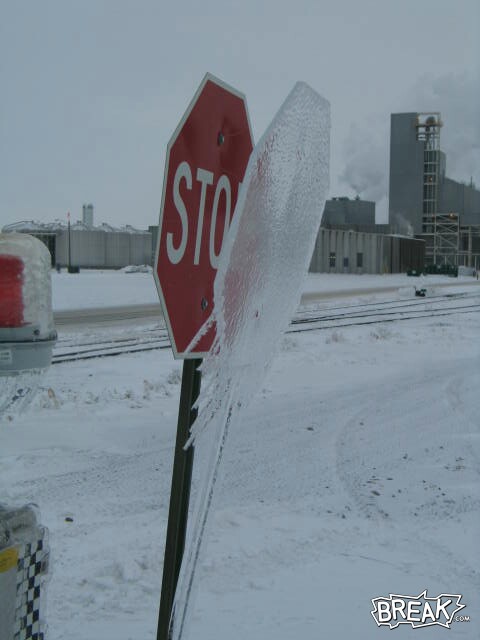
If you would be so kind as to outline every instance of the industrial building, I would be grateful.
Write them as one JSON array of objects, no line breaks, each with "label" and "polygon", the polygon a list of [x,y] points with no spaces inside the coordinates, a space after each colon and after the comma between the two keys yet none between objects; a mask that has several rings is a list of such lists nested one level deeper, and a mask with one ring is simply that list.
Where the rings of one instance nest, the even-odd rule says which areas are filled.
[{"label": "industrial building", "polygon": [[389,222],[393,231],[412,234],[425,241],[426,263],[437,264],[464,265],[480,269],[480,192],[473,183],[463,184],[447,177],[447,158],[440,145],[440,133],[443,125],[440,112],[423,113],[403,113],[391,115],[389,207]]}]

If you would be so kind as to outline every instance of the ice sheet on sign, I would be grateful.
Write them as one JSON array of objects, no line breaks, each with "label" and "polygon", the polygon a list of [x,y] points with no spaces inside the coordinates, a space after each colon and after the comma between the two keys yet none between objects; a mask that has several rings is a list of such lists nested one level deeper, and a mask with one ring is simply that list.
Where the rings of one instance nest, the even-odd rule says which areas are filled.
[{"label": "ice sheet on sign", "polygon": [[223,248],[214,287],[215,307],[212,318],[216,325],[216,339],[202,366],[203,378],[199,414],[191,434],[196,446],[196,466],[201,469],[176,596],[173,621],[173,639],[178,640],[186,635],[191,596],[195,588],[197,563],[202,549],[214,487],[228,430],[237,427],[244,407],[259,388],[276,351],[280,339],[299,303],[302,282],[308,269],[328,190],[330,118],[329,103],[304,83],[297,83],[252,153],[249,162],[230,231]]}]

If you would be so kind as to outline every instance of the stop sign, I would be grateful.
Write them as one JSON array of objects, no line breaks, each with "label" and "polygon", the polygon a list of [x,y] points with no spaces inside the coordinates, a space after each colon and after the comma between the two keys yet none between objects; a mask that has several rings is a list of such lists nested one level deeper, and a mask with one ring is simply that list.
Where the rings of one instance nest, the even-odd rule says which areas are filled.
[{"label": "stop sign", "polygon": [[159,223],[154,275],[169,332],[175,358],[192,358],[204,356],[213,342],[215,327],[211,327],[190,353],[185,351],[199,330],[209,318],[213,310],[213,286],[221,248],[232,218],[239,190],[253,145],[245,98],[242,94],[211,75],[207,73],[167,146],[163,191]]}]

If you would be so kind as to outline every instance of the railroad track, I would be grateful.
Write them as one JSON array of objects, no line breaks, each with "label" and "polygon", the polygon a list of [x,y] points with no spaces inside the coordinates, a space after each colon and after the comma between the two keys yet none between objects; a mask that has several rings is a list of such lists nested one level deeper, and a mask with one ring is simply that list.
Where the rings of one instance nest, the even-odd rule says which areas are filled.
[{"label": "railroad track", "polygon": [[[421,318],[435,318],[457,314],[480,313],[480,294],[463,293],[441,295],[411,300],[392,300],[372,303],[345,305],[327,308],[323,310],[315,309],[298,311],[286,333],[298,333],[304,331],[316,331],[356,326],[360,326],[411,320]],[[94,340],[90,339],[76,344],[64,339],[58,342],[53,355],[52,364],[56,364],[89,359],[170,348],[170,342],[166,329],[158,327],[151,329],[144,329],[141,334],[130,336]]]}]

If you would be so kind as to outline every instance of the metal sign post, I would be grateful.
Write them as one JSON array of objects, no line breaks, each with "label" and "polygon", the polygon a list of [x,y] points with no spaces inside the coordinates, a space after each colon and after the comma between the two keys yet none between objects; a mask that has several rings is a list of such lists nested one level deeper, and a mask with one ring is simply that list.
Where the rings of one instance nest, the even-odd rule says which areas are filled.
[{"label": "metal sign post", "polygon": [[184,447],[190,435],[190,430],[198,412],[193,406],[199,395],[201,379],[201,374],[198,368],[202,362],[201,358],[191,360],[184,360],[173,470],[164,562],[160,607],[157,634],[157,640],[168,640],[174,597],[184,551],[187,523],[193,460],[193,445],[185,451]]}]

